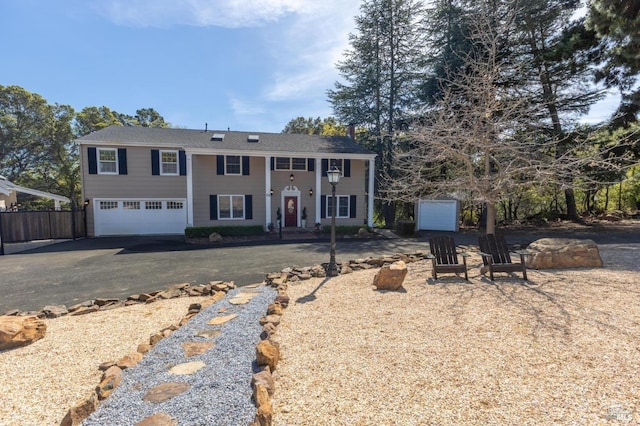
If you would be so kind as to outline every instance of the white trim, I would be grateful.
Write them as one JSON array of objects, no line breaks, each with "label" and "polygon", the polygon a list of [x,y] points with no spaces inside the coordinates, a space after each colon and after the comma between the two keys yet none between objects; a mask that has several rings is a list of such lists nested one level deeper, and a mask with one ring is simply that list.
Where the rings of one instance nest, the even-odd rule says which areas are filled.
[{"label": "white trim", "polygon": [[[245,220],[246,214],[245,195],[241,194],[218,194],[217,197],[217,220],[221,220],[225,221],[230,220]],[[220,197],[230,197],[230,213],[231,217],[226,218],[222,218],[220,214]],[[242,197],[242,217],[233,217],[233,201],[232,197]]]},{"label": "white trim", "polygon": [[[97,148],[96,151],[97,173],[101,175],[119,175],[118,148]],[[101,170],[101,163],[103,162],[107,163],[111,163],[111,161],[100,160],[100,155],[102,151],[113,151],[115,154],[115,172],[106,172]]]},{"label": "white trim", "polygon": [[[272,221],[271,209],[272,209],[271,181],[271,172],[270,167],[271,157],[268,155],[265,159],[265,219],[266,225],[265,230],[267,230]],[[276,224],[274,227],[278,225]]]},{"label": "white trim", "polygon": [[187,183],[187,227],[192,227],[194,222],[194,217],[193,206],[194,202],[193,197],[193,170],[192,153],[186,153]]},{"label": "white trim", "polygon": [[[165,176],[178,176],[180,172],[179,167],[180,169],[179,160],[179,150],[159,150],[159,163],[160,175]],[[170,153],[175,154],[175,161],[176,171],[171,173],[164,172],[164,167],[163,169],[164,164],[173,164],[171,163],[164,163],[162,157],[163,153]]]},{"label": "white trim", "polygon": [[371,159],[369,162],[369,170],[368,191],[367,218],[367,222],[369,227],[373,227],[374,196],[375,172],[375,159]]},{"label": "white trim", "polygon": [[297,186],[289,185],[281,190],[281,199],[280,203],[283,221],[282,226],[285,227],[286,220],[285,219],[285,197],[295,197],[296,199],[297,214],[296,223],[296,227],[301,227],[301,193]]},{"label": "white trim", "polygon": [[315,214],[315,219],[316,223],[321,223],[321,199],[322,193],[321,195],[322,181],[322,158],[315,158],[315,188],[316,186],[315,195],[315,207],[316,205]]}]

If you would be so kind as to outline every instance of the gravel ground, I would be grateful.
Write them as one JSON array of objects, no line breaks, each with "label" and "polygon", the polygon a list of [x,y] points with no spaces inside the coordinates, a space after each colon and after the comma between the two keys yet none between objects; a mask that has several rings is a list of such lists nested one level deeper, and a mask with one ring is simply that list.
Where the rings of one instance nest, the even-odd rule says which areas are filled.
[{"label": "gravel ground", "polygon": [[[247,425],[255,418],[255,407],[251,399],[252,391],[250,383],[255,366],[255,347],[258,342],[261,329],[258,319],[266,313],[267,306],[275,297],[275,290],[262,286],[251,290],[245,288],[233,290],[226,298],[199,313],[184,326],[156,345],[138,365],[125,371],[122,381],[116,390],[96,412],[83,422],[84,426],[102,425],[119,426],[132,425],[148,416],[157,413],[164,413],[178,420],[181,425]],[[191,389],[163,403],[144,402],[142,398],[152,386],[168,382],[186,382],[191,385]],[[210,341],[216,345],[203,354],[185,358],[181,343],[195,341]],[[177,364],[201,360],[206,366],[193,375],[173,375],[168,373],[169,369]],[[253,291],[258,293],[247,305],[230,305],[229,298],[241,291]],[[220,326],[211,326],[206,323],[216,316],[238,314],[236,318]],[[213,339],[194,337],[199,330],[221,329],[221,334]]]},{"label": "gravel ground", "polygon": [[600,246],[605,269],[548,270],[529,270],[530,283],[503,274],[493,283],[479,276],[480,257],[475,253],[470,259],[470,283],[452,276],[432,282],[430,262],[410,263],[403,292],[377,292],[372,285],[375,269],[323,280],[317,279],[289,285],[291,301],[276,334],[283,357],[276,371],[276,391],[274,399],[274,425],[566,425],[640,424],[640,285],[639,244]]}]

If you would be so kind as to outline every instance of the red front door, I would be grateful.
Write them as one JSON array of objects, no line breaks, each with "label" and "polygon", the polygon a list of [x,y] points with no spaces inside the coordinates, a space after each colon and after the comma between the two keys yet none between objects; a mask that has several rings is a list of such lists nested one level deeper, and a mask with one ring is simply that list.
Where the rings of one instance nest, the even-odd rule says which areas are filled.
[{"label": "red front door", "polygon": [[297,227],[297,197],[285,196],[285,227]]}]

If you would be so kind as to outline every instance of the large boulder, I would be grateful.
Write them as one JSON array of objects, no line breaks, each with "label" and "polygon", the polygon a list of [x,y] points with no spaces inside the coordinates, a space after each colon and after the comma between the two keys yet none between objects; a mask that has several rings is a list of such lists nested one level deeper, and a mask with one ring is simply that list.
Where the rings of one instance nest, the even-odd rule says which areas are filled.
[{"label": "large boulder", "polygon": [[28,345],[44,337],[46,333],[46,323],[41,319],[36,316],[0,316],[0,350],[10,349],[22,346]]},{"label": "large boulder", "polygon": [[388,266],[382,267],[375,276],[373,284],[379,290],[398,290],[401,288],[407,273],[407,268],[405,262],[401,260],[399,260]]},{"label": "large boulder", "polygon": [[592,240],[567,239],[563,238],[545,238],[532,242],[528,248],[529,255],[526,261],[527,267],[535,269],[559,269],[589,267],[602,267],[603,263],[596,243]]}]

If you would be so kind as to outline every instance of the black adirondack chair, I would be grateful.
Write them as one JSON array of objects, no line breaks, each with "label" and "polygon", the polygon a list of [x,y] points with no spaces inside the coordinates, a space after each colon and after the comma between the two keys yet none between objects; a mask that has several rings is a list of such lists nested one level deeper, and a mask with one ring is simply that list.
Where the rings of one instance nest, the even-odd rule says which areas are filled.
[{"label": "black adirondack chair", "polygon": [[[432,260],[432,275],[435,281],[438,279],[438,273],[456,273],[454,274],[464,273],[464,277],[468,282],[468,277],[466,259],[469,255],[466,253],[458,253],[455,245],[454,238],[449,236],[441,236],[430,238],[429,242],[430,248],[430,253],[426,256]],[[463,262],[461,265],[458,260],[458,254],[462,257]]]},{"label": "black adirondack chair", "polygon": [[522,272],[524,281],[527,281],[527,272],[526,270],[525,257],[529,254],[525,251],[515,251],[514,253],[520,256],[520,263],[513,263],[504,236],[497,236],[493,234],[489,234],[479,236],[479,246],[484,265],[481,269],[481,273],[484,274],[489,270],[490,280],[494,282],[494,272]]}]

